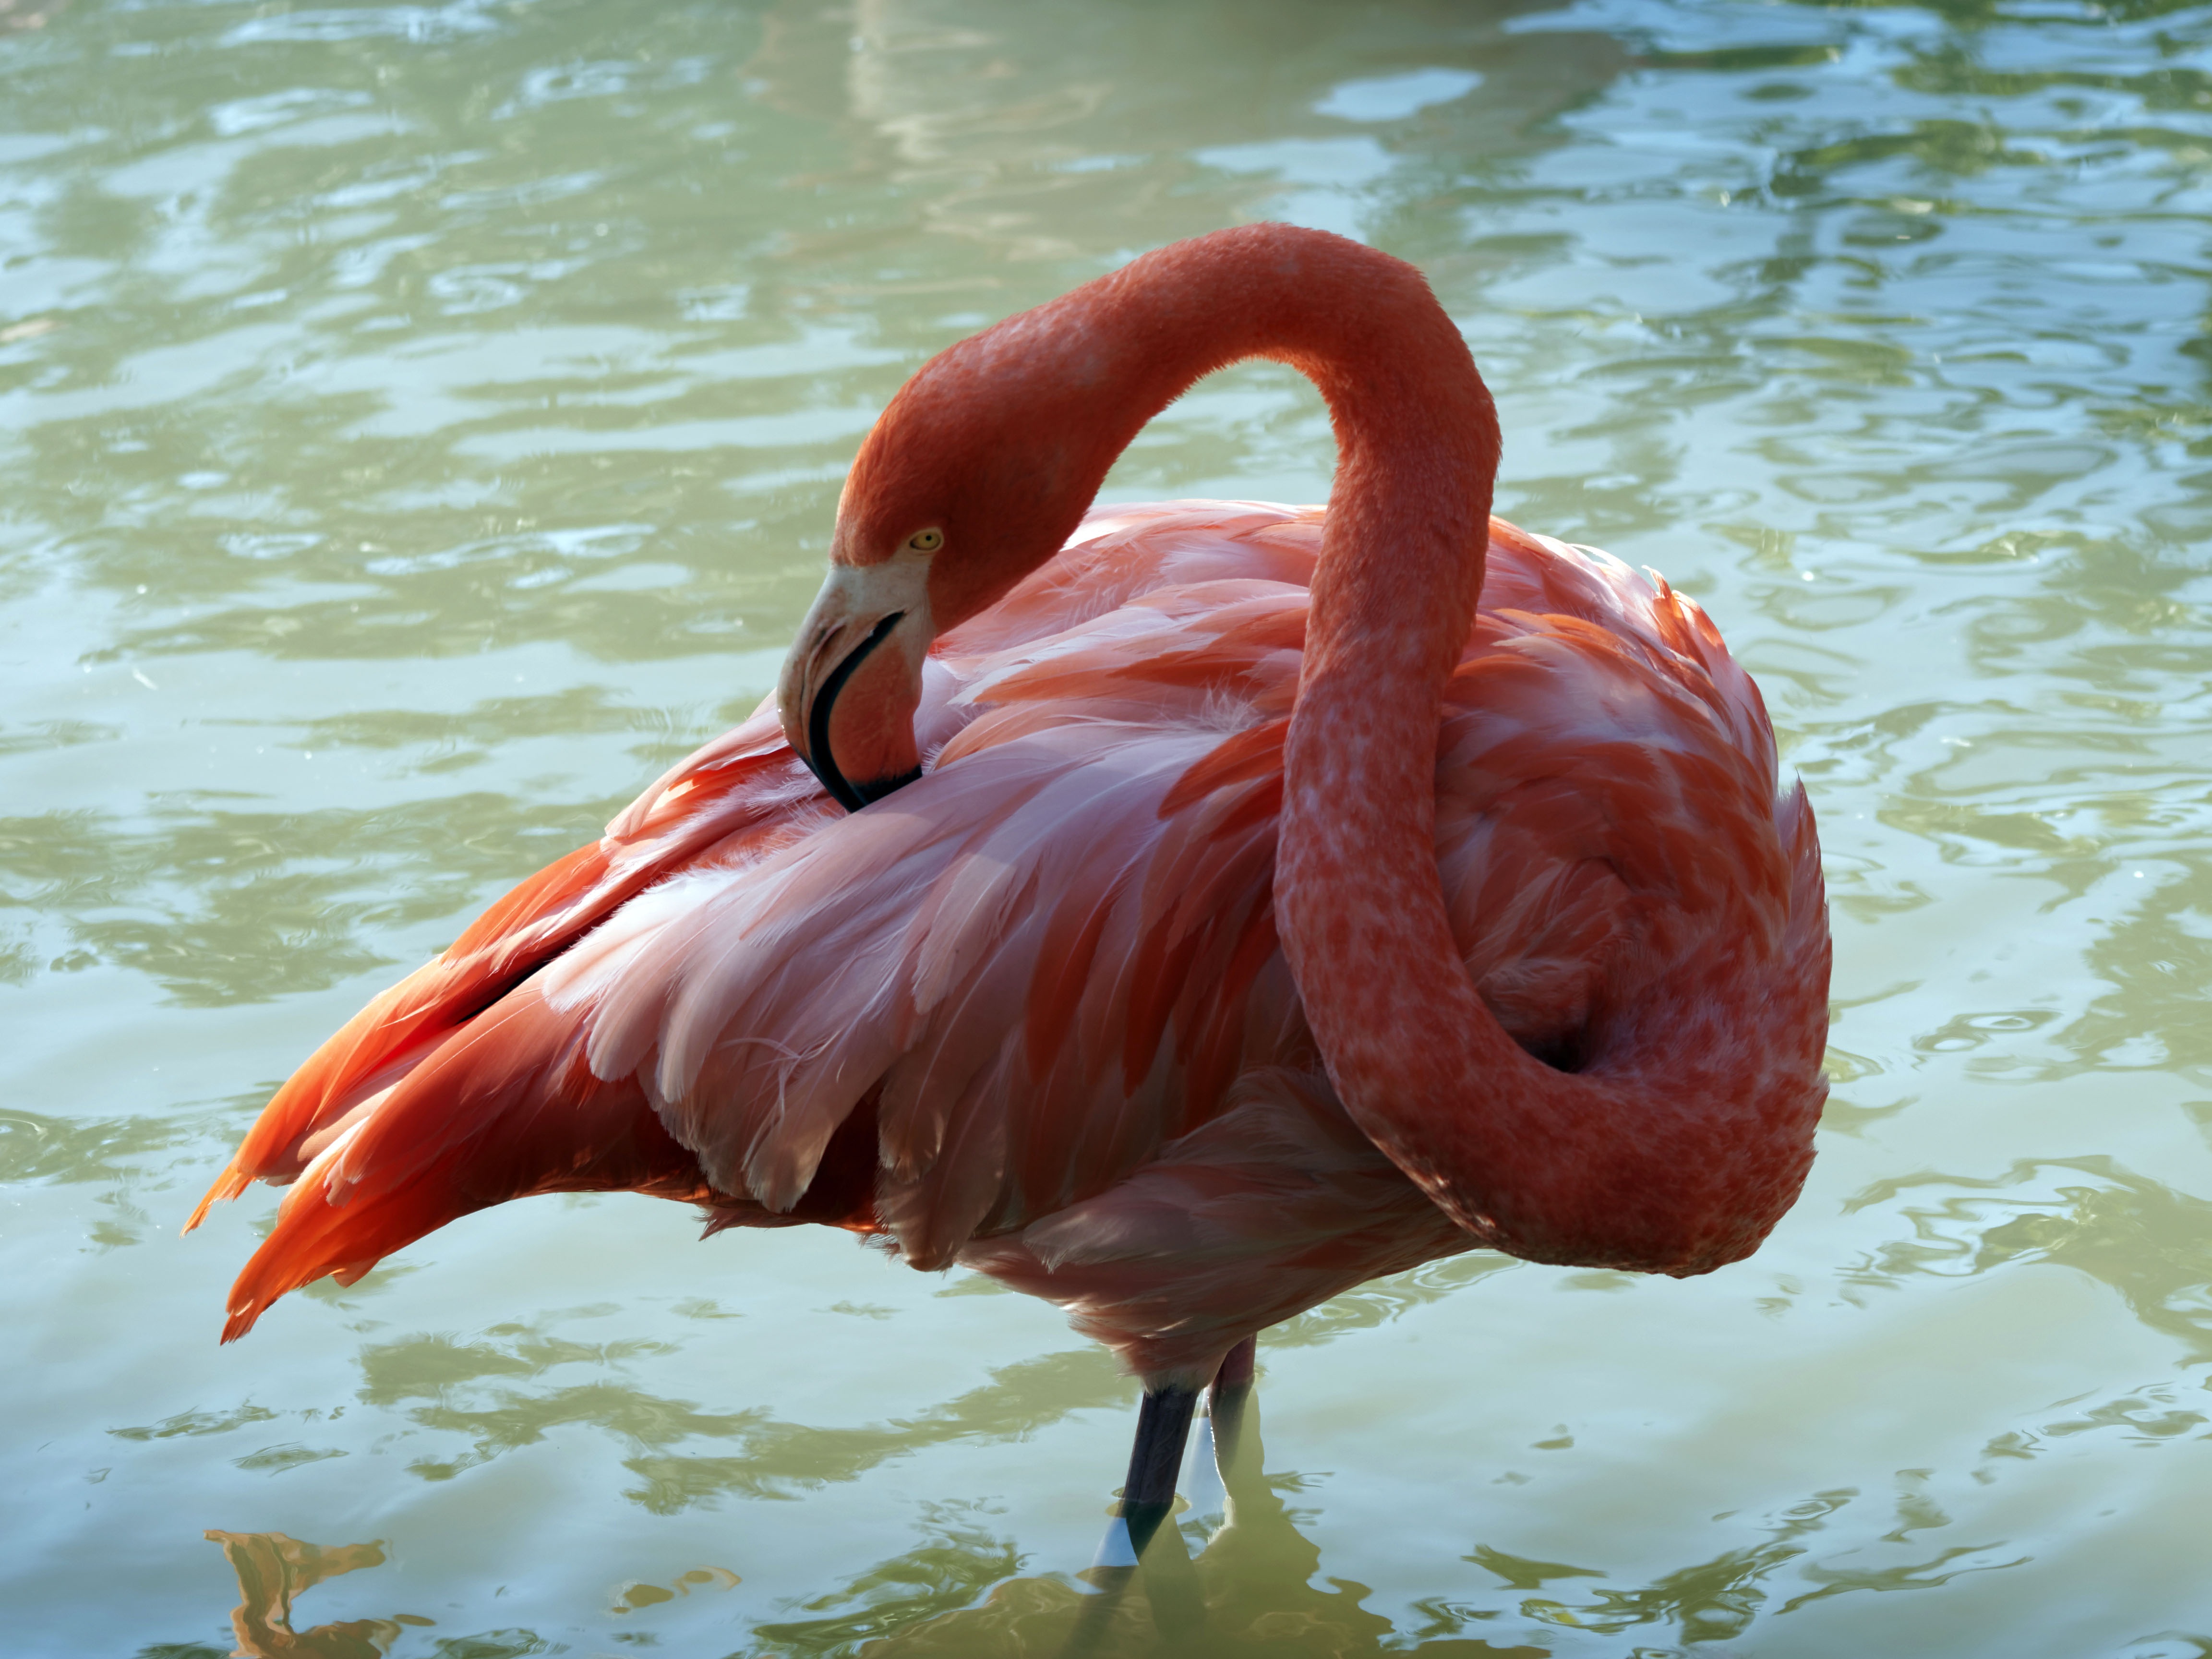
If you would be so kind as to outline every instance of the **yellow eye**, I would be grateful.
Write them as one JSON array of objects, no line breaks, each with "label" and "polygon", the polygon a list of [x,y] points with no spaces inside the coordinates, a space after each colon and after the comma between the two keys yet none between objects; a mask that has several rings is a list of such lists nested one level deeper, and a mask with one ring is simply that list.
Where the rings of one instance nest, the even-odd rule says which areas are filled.
[{"label": "yellow eye", "polygon": [[908,538],[905,544],[906,550],[925,554],[935,552],[943,544],[945,538],[941,530],[933,527],[921,531]]}]

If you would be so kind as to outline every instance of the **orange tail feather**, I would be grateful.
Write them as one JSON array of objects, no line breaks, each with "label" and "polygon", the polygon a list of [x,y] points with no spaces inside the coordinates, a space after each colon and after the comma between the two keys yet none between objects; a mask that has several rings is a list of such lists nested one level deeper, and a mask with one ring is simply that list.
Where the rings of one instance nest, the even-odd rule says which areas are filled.
[{"label": "orange tail feather", "polygon": [[459,1217],[502,1201],[541,1193],[626,1190],[737,1209],[749,1206],[713,1192],[692,1154],[672,1139],[633,1078],[604,1083],[583,1064],[574,1017],[554,1012],[527,984],[427,1053],[314,1157],[281,1206],[277,1224],[234,1284],[222,1340],[236,1340],[283,1293],[328,1274],[350,1284],[385,1256]]}]

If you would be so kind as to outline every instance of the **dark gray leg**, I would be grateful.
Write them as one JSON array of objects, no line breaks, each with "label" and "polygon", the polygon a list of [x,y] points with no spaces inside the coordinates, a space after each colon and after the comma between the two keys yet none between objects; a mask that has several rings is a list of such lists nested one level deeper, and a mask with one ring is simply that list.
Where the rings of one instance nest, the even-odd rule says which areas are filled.
[{"label": "dark gray leg", "polygon": [[1188,1630],[1203,1623],[1204,1607],[1180,1533],[1170,1527],[1167,1539],[1155,1540],[1173,1509],[1178,1476],[1198,1396],[1190,1389],[1166,1389],[1145,1394],[1120,1507],[1086,1576],[1101,1593],[1085,1601],[1061,1659],[1097,1653],[1142,1560],[1154,1626],[1161,1634]]},{"label": "dark gray leg", "polygon": [[[1133,1567],[1170,1513],[1196,1402],[1195,1394],[1178,1389],[1164,1389],[1144,1397],[1116,1525],[1109,1529],[1094,1565]],[[1209,1428],[1216,1466],[1226,1487],[1236,1459],[1238,1433],[1255,1374],[1256,1339],[1248,1337],[1235,1346],[1224,1358],[1209,1389]]]},{"label": "dark gray leg", "polygon": [[1121,1517],[1127,1524],[1129,1547],[1140,1558],[1157,1531],[1171,1512],[1197,1397],[1194,1392],[1170,1389],[1145,1396],[1121,1506]]},{"label": "dark gray leg", "polygon": [[[1188,1637],[1205,1625],[1205,1600],[1179,1531],[1158,1538],[1174,1509],[1176,1486],[1198,1397],[1193,1390],[1166,1389],[1145,1395],[1121,1503],[1088,1575],[1102,1593],[1086,1600],[1063,1654],[1066,1659],[1096,1651],[1142,1559],[1155,1627],[1164,1636]],[[1217,1467],[1226,1488],[1243,1473],[1238,1465],[1239,1434],[1253,1380],[1255,1342],[1247,1338],[1226,1355],[1209,1389],[1209,1429]]]}]

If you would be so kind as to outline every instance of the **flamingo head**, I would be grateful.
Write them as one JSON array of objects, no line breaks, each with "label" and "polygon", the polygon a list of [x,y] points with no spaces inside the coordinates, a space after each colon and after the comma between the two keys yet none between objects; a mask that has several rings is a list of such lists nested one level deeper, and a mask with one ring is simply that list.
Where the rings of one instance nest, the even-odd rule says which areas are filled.
[{"label": "flamingo head", "polygon": [[924,659],[936,637],[990,605],[1057,551],[1074,529],[1129,433],[1108,413],[1106,353],[1086,351],[1085,318],[1066,314],[1077,295],[1010,319],[949,349],[923,366],[892,400],[864,442],[841,496],[828,575],[785,662],[777,697],[786,738],[836,799],[854,811],[920,775],[915,725]]}]

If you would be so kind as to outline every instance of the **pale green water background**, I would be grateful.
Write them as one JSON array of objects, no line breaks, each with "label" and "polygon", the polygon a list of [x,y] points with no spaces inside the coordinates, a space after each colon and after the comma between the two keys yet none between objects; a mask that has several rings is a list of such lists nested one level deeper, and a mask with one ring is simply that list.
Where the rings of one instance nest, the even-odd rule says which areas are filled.
[{"label": "pale green water background", "polygon": [[[235,1583],[207,1528],[382,1547],[300,1599],[297,1625],[410,1616],[295,1650],[398,1654],[845,1655],[1020,1582],[929,1651],[1001,1652],[1002,1612],[1086,1565],[1125,1452],[1133,1392],[1046,1306],[888,1266],[834,1233],[693,1238],[686,1211],[637,1199],[526,1203],[458,1224],[351,1289],[292,1297],[242,1346],[216,1346],[224,1290],[272,1206],[262,1190],[186,1242],[175,1228],[268,1090],[352,1008],[760,696],[816,580],[842,468],[877,407],[931,350],[1168,239],[1267,215],[1350,231],[1421,263],[1476,346],[1508,425],[1504,513],[1660,568],[1705,602],[1759,678],[1821,816],[1837,933],[1834,1098],[1807,1197],[1754,1261],[1687,1285],[1464,1260],[1346,1298],[1262,1342],[1268,1465],[1285,1506],[1206,1562],[1250,1652],[2181,1658],[2212,1653],[2212,11],[2141,0],[1950,0],[1940,8],[1603,0],[1548,5],[861,0],[858,6],[507,3],[372,6],[0,0],[0,1628],[5,1655],[224,1655]],[[1120,495],[1322,495],[1330,451],[1316,398],[1283,371],[1214,380],[1151,431],[1115,475]]]}]

